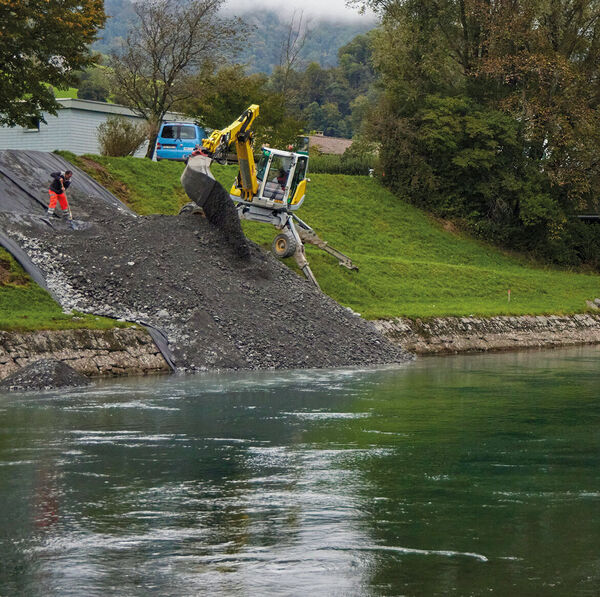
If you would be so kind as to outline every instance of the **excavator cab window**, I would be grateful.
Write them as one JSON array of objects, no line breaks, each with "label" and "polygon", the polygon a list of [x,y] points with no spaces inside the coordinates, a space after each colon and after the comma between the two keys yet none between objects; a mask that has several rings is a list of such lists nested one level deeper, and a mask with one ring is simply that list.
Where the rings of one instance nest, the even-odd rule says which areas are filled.
[{"label": "excavator cab window", "polygon": [[292,165],[292,157],[282,156],[274,154],[271,160],[264,188],[263,197],[279,201],[283,201],[288,180],[290,169]]},{"label": "excavator cab window", "polygon": [[260,158],[257,164],[257,179],[261,182],[264,180],[265,172],[267,168],[269,160],[271,153],[264,151]]},{"label": "excavator cab window", "polygon": [[309,151],[309,141],[310,141],[308,136],[301,135],[297,137],[295,152],[308,155]]},{"label": "excavator cab window", "polygon": [[307,157],[299,156],[297,162],[288,198],[288,202],[291,201],[295,194],[296,189],[299,183],[306,177],[308,161]]}]

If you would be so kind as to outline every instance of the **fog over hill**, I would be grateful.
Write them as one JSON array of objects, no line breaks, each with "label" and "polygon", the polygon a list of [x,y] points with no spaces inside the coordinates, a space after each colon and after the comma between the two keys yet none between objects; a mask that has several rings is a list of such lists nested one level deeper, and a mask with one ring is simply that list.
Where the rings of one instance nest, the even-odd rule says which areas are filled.
[{"label": "fog over hill", "polygon": [[248,10],[248,0],[229,0],[225,5],[223,11],[228,13],[233,11],[237,14],[248,14],[252,13],[258,16],[263,12],[276,12],[283,20],[301,12],[308,18],[317,21],[327,21],[334,24],[363,21],[367,19],[374,22],[373,13],[367,12],[362,15],[357,7],[349,7],[346,0],[329,0],[325,3],[321,0],[288,0],[284,3],[279,0],[255,0],[252,4],[252,9]]},{"label": "fog over hill", "polygon": [[[314,1],[299,3],[290,2],[284,5],[275,3],[270,0],[262,0],[248,9],[248,2],[236,1],[225,4],[223,11],[224,16],[238,16],[251,27],[251,33],[240,47],[240,52],[235,58],[236,62],[247,63],[249,72],[265,72],[270,74],[275,66],[279,64],[282,46],[286,40],[292,17],[297,23],[302,15],[302,22],[308,27],[308,35],[300,56],[300,61],[305,64],[314,61],[325,67],[335,66],[337,62],[337,50],[356,36],[373,28],[377,24],[373,15],[361,15],[355,10],[344,8],[343,0],[334,0],[328,3],[318,3]],[[100,34],[101,39],[94,44],[93,49],[103,53],[110,53],[127,35],[128,30],[134,25],[136,17],[131,0],[105,0],[105,10],[109,18],[104,29]]]}]

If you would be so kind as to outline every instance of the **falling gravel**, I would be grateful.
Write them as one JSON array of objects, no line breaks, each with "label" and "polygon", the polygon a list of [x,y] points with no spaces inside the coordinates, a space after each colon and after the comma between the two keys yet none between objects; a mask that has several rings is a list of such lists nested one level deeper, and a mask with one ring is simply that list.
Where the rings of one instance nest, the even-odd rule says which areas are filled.
[{"label": "falling gravel", "polygon": [[81,194],[72,193],[70,200],[79,226],[72,231],[65,221],[54,218],[47,222],[39,215],[0,212],[0,229],[22,248],[41,271],[49,289],[65,310],[74,310],[142,323],[163,330],[175,369],[187,371],[222,369],[312,368],[390,364],[407,360],[410,356],[384,339],[371,324],[339,305],[252,242],[248,241],[248,254],[242,258],[221,231],[199,214],[139,217],[101,201],[95,201]]}]

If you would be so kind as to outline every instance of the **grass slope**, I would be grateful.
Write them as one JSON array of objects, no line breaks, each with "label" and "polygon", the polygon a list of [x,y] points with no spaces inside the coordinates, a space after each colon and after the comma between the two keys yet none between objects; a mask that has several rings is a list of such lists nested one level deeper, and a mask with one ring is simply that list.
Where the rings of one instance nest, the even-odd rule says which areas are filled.
[{"label": "grass slope", "polygon": [[[600,296],[600,276],[541,267],[460,234],[448,231],[426,214],[402,201],[369,177],[312,174],[306,201],[298,214],[326,240],[351,257],[360,268],[360,272],[351,272],[338,266],[335,260],[312,246],[307,248],[308,258],[324,292],[368,318],[455,316],[473,315],[564,314],[586,311],[585,300]],[[68,157],[86,170],[140,213],[176,213],[186,199],[178,183],[183,164],[163,161],[159,163],[134,158]],[[268,248],[276,233],[272,226],[244,222],[244,229],[251,239]],[[213,174],[228,189],[236,173],[236,167],[213,165]],[[95,161],[104,169],[104,180],[92,166]],[[511,288],[511,302],[507,300],[507,290]]]},{"label": "grass slope", "polygon": [[109,319],[76,313],[70,315],[63,313],[60,307],[47,292],[31,281],[22,269],[6,251],[0,248],[0,330],[25,331],[47,329],[69,329],[80,328],[105,329],[124,326],[127,324]]}]

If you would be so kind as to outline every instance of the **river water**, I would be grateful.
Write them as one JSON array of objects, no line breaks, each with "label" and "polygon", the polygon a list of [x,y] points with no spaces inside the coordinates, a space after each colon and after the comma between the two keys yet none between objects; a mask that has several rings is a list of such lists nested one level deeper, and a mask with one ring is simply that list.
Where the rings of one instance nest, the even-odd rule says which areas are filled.
[{"label": "river water", "polygon": [[101,382],[90,388],[58,393],[0,395],[0,596],[215,595],[232,596],[519,595],[599,595],[600,580],[600,347],[563,350],[421,359],[396,369],[272,372],[186,377],[142,378]]}]

